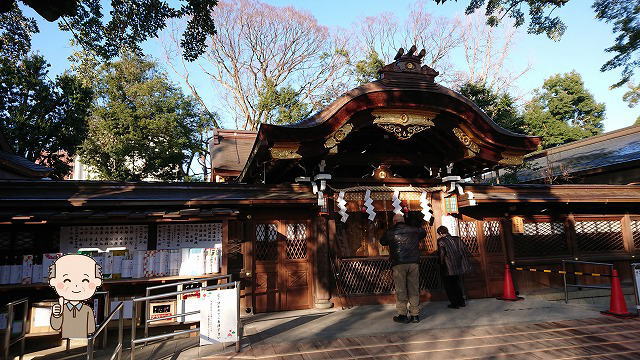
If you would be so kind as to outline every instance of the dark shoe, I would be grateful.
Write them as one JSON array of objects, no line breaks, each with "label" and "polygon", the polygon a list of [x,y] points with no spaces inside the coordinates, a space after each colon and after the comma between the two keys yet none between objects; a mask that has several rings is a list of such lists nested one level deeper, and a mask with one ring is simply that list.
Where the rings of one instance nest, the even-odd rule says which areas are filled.
[{"label": "dark shoe", "polygon": [[409,323],[410,320],[409,319],[406,315],[398,315],[393,317],[393,321],[400,323]]},{"label": "dark shoe", "polygon": [[417,316],[411,316],[410,318],[410,322],[413,323],[419,323],[420,321],[419,316],[415,315]]},{"label": "dark shoe", "polygon": [[449,308],[455,309],[459,309],[459,306],[451,304],[450,304],[446,306]]},{"label": "dark shoe", "polygon": [[461,303],[463,304],[459,304],[459,307],[465,307],[466,305],[466,303]]}]

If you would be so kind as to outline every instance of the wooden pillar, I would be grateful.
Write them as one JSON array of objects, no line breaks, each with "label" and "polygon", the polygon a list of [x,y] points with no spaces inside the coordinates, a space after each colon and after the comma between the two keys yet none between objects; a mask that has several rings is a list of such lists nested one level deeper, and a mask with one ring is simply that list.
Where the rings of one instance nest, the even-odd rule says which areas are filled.
[{"label": "wooden pillar", "polygon": [[247,313],[254,312],[254,278],[255,274],[253,245],[255,237],[255,225],[251,215],[247,215],[247,220],[243,222],[243,241],[242,245],[244,261],[244,265],[241,276],[244,280],[244,307]]},{"label": "wooden pillar", "polygon": [[503,237],[503,249],[506,263],[510,263],[511,261],[515,261],[514,242],[512,230],[512,224],[510,219],[508,217],[500,219],[503,234],[502,239]]},{"label": "wooden pillar", "polygon": [[224,274],[229,274],[228,269],[228,254],[229,246],[228,241],[229,241],[228,237],[229,233],[228,229],[229,225],[229,221],[225,219],[222,223],[222,246],[221,273]]},{"label": "wooden pillar", "polygon": [[564,222],[565,228],[565,236],[567,244],[569,251],[573,257],[579,257],[579,251],[576,240],[575,223],[575,218],[573,213],[569,213]]},{"label": "wooden pillar", "polygon": [[621,226],[624,248],[625,252],[629,253],[633,253],[635,249],[634,246],[633,236],[631,228],[631,221],[630,216],[627,212],[621,220]]},{"label": "wooden pillar", "polygon": [[442,190],[438,191],[433,191],[431,201],[431,206],[433,213],[434,218],[433,227],[436,228],[442,225],[442,216],[444,213],[444,203],[443,198],[444,198]]},{"label": "wooden pillar", "polygon": [[329,231],[328,221],[326,216],[317,216],[314,220],[315,237],[314,256],[314,308],[325,309],[331,308],[333,305],[330,301],[330,282],[331,270],[329,262],[329,252],[328,229]]}]

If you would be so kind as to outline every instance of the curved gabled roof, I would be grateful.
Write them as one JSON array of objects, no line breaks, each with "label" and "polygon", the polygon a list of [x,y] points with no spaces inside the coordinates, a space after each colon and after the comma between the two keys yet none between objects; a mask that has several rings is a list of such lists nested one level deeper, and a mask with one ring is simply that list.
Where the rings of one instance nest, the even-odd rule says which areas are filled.
[{"label": "curved gabled roof", "polygon": [[[267,153],[271,152],[271,158],[290,159],[319,155],[323,151],[329,151],[326,146],[319,146],[353,119],[354,115],[368,111],[395,110],[408,113],[432,112],[435,117],[426,127],[442,127],[442,131],[454,132],[465,146],[474,146],[474,155],[488,162],[501,163],[519,161],[523,155],[537,149],[542,138],[517,134],[502,128],[494,122],[475,104],[469,99],[454,91],[434,82],[438,73],[426,65],[421,66],[422,55],[416,55],[414,46],[406,55],[399,52],[395,62],[387,65],[381,71],[381,79],[362,85],[347,92],[316,114],[295,124],[287,125],[262,124],[259,129],[256,141],[240,178],[244,179],[248,170],[255,166],[258,158],[264,160],[268,158]],[[274,150],[279,150],[285,157],[273,157]],[[439,121],[446,118],[452,121]],[[369,115],[373,121],[374,116]]]}]

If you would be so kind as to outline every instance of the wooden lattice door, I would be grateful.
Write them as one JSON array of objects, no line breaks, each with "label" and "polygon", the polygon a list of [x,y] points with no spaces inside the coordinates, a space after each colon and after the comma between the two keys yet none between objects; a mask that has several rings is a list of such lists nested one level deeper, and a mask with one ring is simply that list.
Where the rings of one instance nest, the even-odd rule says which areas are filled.
[{"label": "wooden lattice door", "polygon": [[479,233],[483,229],[479,228],[480,223],[474,220],[468,221],[459,221],[459,236],[466,246],[471,256],[472,267],[472,271],[463,275],[466,294],[467,296],[473,298],[486,297],[486,281],[484,268],[485,264]]},{"label": "wooden lattice door", "polygon": [[310,227],[308,222],[274,223],[256,224],[254,249],[255,259],[254,294],[255,313],[286,310],[305,309],[311,307],[311,269],[309,261],[308,240]]}]

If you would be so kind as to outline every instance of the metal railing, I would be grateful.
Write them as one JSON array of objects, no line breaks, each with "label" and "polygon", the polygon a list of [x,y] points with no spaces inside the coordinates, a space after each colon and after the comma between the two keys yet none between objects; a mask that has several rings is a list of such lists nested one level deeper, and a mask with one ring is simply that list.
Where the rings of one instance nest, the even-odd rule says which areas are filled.
[{"label": "metal railing", "polygon": [[[9,359],[9,351],[11,346],[17,342],[21,342],[20,360],[23,358],[25,350],[25,340],[27,320],[27,316],[29,307],[28,298],[23,298],[6,304],[7,308],[7,321],[6,332],[4,340],[4,359],[7,360]],[[20,304],[24,304],[23,312],[23,316],[20,336],[12,340],[11,338],[12,332],[12,328],[14,317],[14,308]]]},{"label": "metal railing", "polygon": [[[103,316],[105,320],[108,316],[109,316],[111,311],[110,312],[111,305],[109,291],[99,291],[94,294],[95,295],[102,295],[104,300]],[[105,332],[102,339],[102,348],[105,348],[107,345],[107,333],[105,330]]]},{"label": "metal railing", "polygon": [[110,358],[110,360],[118,359],[119,360],[121,359],[123,344],[124,316],[124,302],[120,302],[115,308],[105,319],[95,332],[87,338],[87,360],[94,360],[94,351],[95,339],[99,336],[102,331],[104,331],[105,335],[102,339],[106,339],[107,327],[109,323],[117,312],[119,313],[118,324],[118,343],[115,349]]},{"label": "metal railing", "polygon": [[[226,279],[226,283],[230,283],[231,279],[231,275],[230,274],[226,275],[219,275],[200,279],[196,279],[177,282],[153,286],[147,287],[145,293],[145,297],[151,296],[151,291],[163,288],[172,287],[177,286],[177,291],[183,290],[183,285],[200,283],[204,284],[206,282],[214,280]],[[149,324],[156,320],[150,319],[150,303],[148,299],[145,303],[144,332],[144,338],[148,337]],[[182,316],[163,317],[162,319],[178,318]],[[197,291],[196,289],[192,289],[191,288],[192,292]],[[192,315],[191,313],[184,315]],[[192,314],[198,314],[196,312]]]},{"label": "metal railing", "polygon": [[640,315],[640,282],[638,278],[640,277],[640,263],[631,263],[630,265],[632,270],[631,274],[633,281],[634,287],[634,291],[636,306],[636,313]]},{"label": "metal railing", "polygon": [[[104,305],[103,310],[103,318],[105,319],[109,316],[110,312],[110,296],[108,291],[98,291],[93,294],[95,295],[99,295],[103,296]],[[107,335],[106,331],[103,337],[101,347],[104,348],[106,347],[108,339],[107,340]],[[66,350],[69,351],[70,349],[70,339],[66,339]]]},{"label": "metal railing", "polygon": [[610,263],[605,263],[584,261],[572,260],[562,260],[562,265],[564,273],[563,274],[563,278],[565,298],[565,303],[568,303],[568,287],[587,288],[606,289],[610,289],[612,286],[593,285],[581,284],[577,283],[577,279],[575,284],[570,284],[567,282],[566,263],[579,264],[585,264],[605,266],[611,267],[610,268],[609,274],[612,274],[612,270],[614,265]]},{"label": "metal railing", "polygon": [[[179,331],[136,339],[136,331],[137,325],[135,319],[137,318],[136,309],[136,303],[159,299],[168,298],[196,291],[201,291],[217,289],[222,289],[231,287],[235,287],[237,294],[237,324],[238,328],[236,332],[238,335],[238,339],[236,343],[236,352],[238,352],[240,347],[241,334],[240,330],[241,326],[240,319],[239,303],[240,295],[240,283],[236,281],[232,283],[214,285],[198,288],[197,290],[191,289],[184,290],[167,293],[148,296],[133,299],[132,314],[131,339],[131,344],[130,359],[134,360],[136,345],[156,340],[171,338],[176,336],[198,332],[200,331],[200,327],[192,329]],[[179,314],[147,320],[157,321],[200,313],[200,310],[191,312]]]}]

